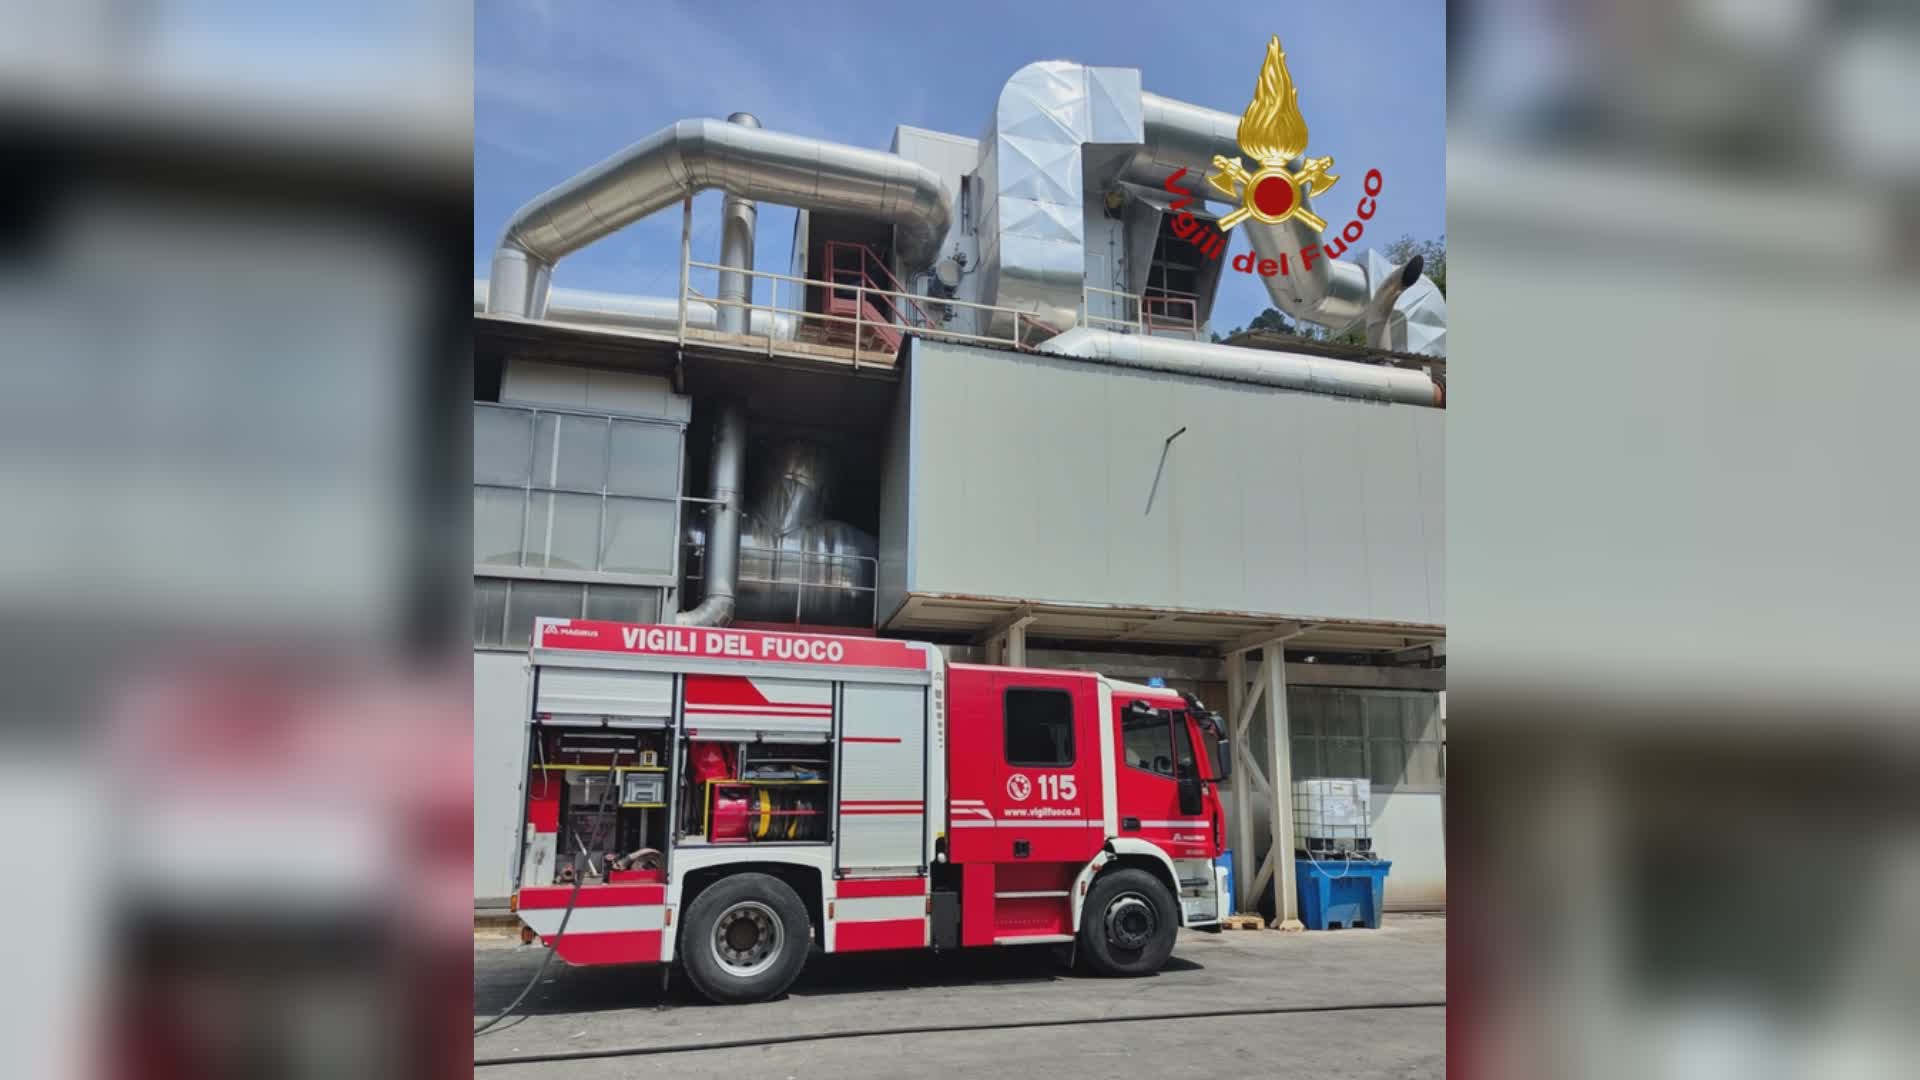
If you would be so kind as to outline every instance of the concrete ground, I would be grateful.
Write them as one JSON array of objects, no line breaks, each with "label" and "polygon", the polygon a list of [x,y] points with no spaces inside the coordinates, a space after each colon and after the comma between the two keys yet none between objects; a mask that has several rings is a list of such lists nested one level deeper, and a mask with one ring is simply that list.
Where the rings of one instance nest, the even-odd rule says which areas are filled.
[{"label": "concrete ground", "polygon": [[[1155,977],[1127,980],[1080,977],[1063,968],[1051,947],[993,948],[936,955],[916,952],[814,958],[782,1000],[727,1009],[706,1004],[678,977],[663,998],[656,969],[564,968],[557,959],[521,1011],[475,1041],[477,1059],[629,1046],[646,1047],[881,1027],[1076,1020],[1155,1013],[1436,1001],[1445,997],[1445,919],[1434,915],[1390,914],[1383,929],[1284,934],[1270,931],[1183,932],[1169,966]],[[937,1071],[980,1076],[1167,1077],[1193,1076],[1436,1077],[1444,1075],[1444,1007],[1098,1023],[808,1041],[778,1045],[485,1067],[480,1080],[595,1080],[647,1076],[759,1078],[924,1076]],[[537,968],[542,951],[504,935],[475,935],[475,1018],[491,1016],[510,1002]]]}]

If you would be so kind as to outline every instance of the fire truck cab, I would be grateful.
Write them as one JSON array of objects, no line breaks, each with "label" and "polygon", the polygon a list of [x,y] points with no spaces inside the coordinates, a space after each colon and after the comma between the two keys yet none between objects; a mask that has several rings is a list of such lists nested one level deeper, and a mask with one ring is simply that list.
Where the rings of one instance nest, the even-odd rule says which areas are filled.
[{"label": "fire truck cab", "polygon": [[1230,758],[1218,718],[1189,696],[1088,673],[949,664],[934,646],[898,640],[544,618],[534,627],[523,827],[515,906],[524,924],[571,964],[679,964],[701,993],[718,1002],[762,1001],[786,990],[812,953],[1070,942],[1079,961],[1098,974],[1135,975],[1156,971],[1171,952],[1178,927],[1216,925],[1231,904],[1215,859],[1223,850],[1225,820],[1217,788]]}]

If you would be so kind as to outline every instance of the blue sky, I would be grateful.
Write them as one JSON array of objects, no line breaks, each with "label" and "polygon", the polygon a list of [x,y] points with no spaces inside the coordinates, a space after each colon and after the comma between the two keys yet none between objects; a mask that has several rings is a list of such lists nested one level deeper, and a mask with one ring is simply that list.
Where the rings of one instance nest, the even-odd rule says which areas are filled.
[{"label": "blue sky", "polygon": [[[1406,234],[1433,239],[1444,232],[1444,5],[1438,0],[1403,0],[1399,3],[1067,4],[981,0],[961,4],[634,0],[493,0],[476,5],[474,34],[475,276],[486,277],[489,255],[507,217],[531,196],[680,118],[751,111],[770,129],[885,150],[898,123],[978,137],[1006,77],[1026,63],[1047,58],[1140,69],[1146,90],[1238,115],[1251,96],[1268,35],[1280,34],[1311,132],[1310,154],[1333,156],[1344,181],[1315,206],[1336,227],[1349,219],[1366,169],[1380,168],[1387,184],[1362,244],[1372,247]],[[570,257],[556,267],[556,285],[667,296],[676,288],[680,215],[663,212]],[[1256,278],[1228,272],[1213,319],[1221,331],[1245,323],[1268,303]],[[794,212],[762,205],[756,265],[785,269]],[[716,259],[718,193],[696,200],[695,258]]]}]

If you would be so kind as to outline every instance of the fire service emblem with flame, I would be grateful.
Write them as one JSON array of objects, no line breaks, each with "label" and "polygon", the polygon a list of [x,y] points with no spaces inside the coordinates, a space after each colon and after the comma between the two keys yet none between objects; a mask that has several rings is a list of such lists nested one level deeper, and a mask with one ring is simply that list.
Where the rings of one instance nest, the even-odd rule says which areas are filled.
[{"label": "fire service emblem with flame", "polygon": [[1258,171],[1249,173],[1241,162],[1217,154],[1211,162],[1217,171],[1208,175],[1209,182],[1224,195],[1240,201],[1242,206],[1219,219],[1218,227],[1228,231],[1248,217],[1274,225],[1295,217],[1320,232],[1328,223],[1303,205],[1302,193],[1320,197],[1340,179],[1326,171],[1334,164],[1331,156],[1305,159],[1297,172],[1285,166],[1307,148],[1309,130],[1297,104],[1297,93],[1286,66],[1285,55],[1276,34],[1270,41],[1253,98],[1237,128],[1237,140],[1245,154],[1261,163]]}]

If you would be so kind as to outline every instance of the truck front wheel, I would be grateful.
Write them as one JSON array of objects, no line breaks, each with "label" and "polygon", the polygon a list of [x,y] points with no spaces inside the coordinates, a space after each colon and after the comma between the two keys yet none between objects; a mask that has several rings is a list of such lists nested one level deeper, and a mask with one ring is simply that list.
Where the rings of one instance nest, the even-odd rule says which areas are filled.
[{"label": "truck front wheel", "polygon": [[701,892],[689,907],[683,926],[680,953],[690,980],[702,994],[719,1005],[766,1001],[785,991],[799,974],[810,946],[809,919],[803,902],[787,883],[766,874],[746,873],[726,877]]},{"label": "truck front wheel", "polygon": [[1081,916],[1080,944],[1092,971],[1105,976],[1140,976],[1158,971],[1172,951],[1180,920],[1175,901],[1163,883],[1145,870],[1125,867],[1102,874],[1093,883]]}]

